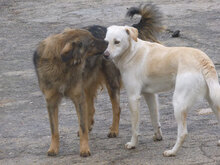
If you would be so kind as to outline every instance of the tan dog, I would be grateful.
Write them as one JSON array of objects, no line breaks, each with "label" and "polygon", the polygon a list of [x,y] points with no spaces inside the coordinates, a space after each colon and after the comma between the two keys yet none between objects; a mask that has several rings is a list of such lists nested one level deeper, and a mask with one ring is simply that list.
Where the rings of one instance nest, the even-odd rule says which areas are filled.
[{"label": "tan dog", "polygon": [[216,70],[214,64],[206,54],[198,49],[183,47],[166,47],[160,44],[148,42],[137,38],[138,36],[138,32],[135,28],[126,26],[112,26],[108,28],[105,40],[109,42],[108,48],[105,52],[105,56],[111,58],[119,69],[122,76],[123,83],[127,91],[132,120],[132,136],[131,141],[126,144],[126,148],[130,149],[135,147],[138,141],[139,114],[140,98],[142,94],[145,98],[149,108],[155,135],[154,139],[162,139],[158,113],[157,97],[157,93],[174,89],[173,102],[175,118],[176,118],[178,125],[178,132],[176,144],[172,149],[164,152],[164,156],[174,156],[183,143],[187,133],[187,126],[186,119],[188,111],[198,98],[203,97],[207,100],[218,120],[220,120],[220,87]]}]

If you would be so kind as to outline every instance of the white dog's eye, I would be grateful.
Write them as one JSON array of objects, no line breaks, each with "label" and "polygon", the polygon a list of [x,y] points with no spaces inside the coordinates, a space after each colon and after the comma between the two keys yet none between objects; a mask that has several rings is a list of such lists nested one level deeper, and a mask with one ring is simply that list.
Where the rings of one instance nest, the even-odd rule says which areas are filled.
[{"label": "white dog's eye", "polygon": [[116,40],[115,39],[114,44],[116,44],[116,45],[120,43],[121,42]]}]

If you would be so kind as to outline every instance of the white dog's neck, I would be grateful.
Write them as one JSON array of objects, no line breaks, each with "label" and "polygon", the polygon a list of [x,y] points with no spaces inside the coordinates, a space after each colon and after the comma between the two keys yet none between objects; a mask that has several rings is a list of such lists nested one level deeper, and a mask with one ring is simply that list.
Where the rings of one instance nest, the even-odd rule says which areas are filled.
[{"label": "white dog's neck", "polygon": [[133,40],[129,41],[131,42],[130,45],[131,45],[124,53],[117,57],[113,59],[113,60],[116,65],[120,70],[122,69],[126,69],[127,66],[131,63],[132,63],[133,60],[131,60],[135,57],[136,53],[142,45],[142,41],[143,42],[141,39],[137,39],[137,42]]}]

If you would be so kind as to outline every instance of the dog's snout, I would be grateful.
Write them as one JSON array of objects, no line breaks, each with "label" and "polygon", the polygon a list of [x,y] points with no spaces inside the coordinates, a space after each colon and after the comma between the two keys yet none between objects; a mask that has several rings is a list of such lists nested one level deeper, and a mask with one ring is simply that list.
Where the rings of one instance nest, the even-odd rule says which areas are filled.
[{"label": "dog's snout", "polygon": [[105,58],[106,57],[109,57],[110,55],[109,51],[106,50],[104,53]]}]

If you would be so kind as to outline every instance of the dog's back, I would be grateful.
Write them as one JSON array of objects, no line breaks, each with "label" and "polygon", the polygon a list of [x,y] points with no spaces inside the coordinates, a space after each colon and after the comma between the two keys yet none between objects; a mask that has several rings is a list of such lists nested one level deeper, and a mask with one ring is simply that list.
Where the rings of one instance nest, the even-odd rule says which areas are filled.
[{"label": "dog's back", "polygon": [[104,40],[107,30],[107,28],[103,26],[95,25],[91,25],[93,26],[88,26],[83,28],[87,30],[91,33],[92,33],[93,36],[99,39],[103,39]]}]

